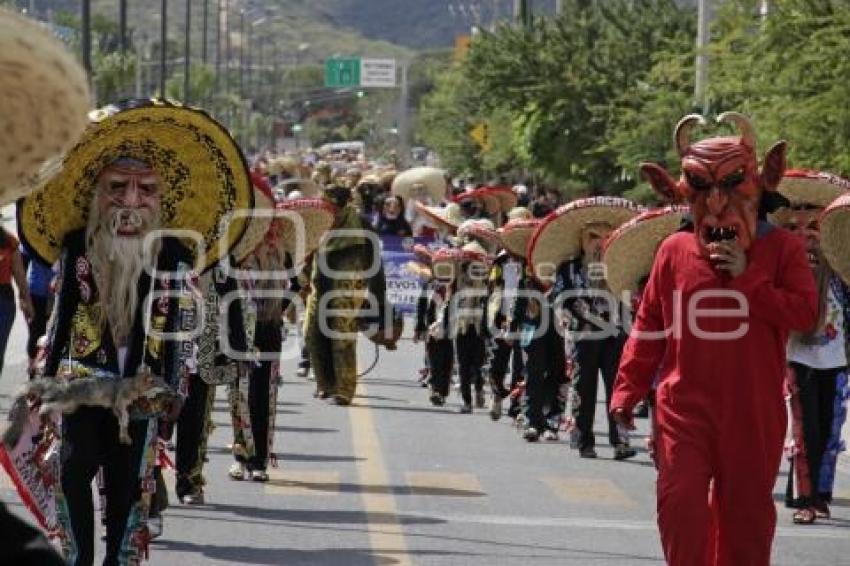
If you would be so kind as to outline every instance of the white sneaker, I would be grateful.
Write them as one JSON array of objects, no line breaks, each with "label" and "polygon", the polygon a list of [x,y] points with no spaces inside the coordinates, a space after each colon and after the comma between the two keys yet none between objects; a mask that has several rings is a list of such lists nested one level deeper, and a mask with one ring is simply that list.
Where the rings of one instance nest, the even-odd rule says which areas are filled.
[{"label": "white sneaker", "polygon": [[243,481],[246,477],[247,471],[244,464],[237,462],[235,462],[230,468],[228,472],[228,476],[233,480],[238,481]]}]

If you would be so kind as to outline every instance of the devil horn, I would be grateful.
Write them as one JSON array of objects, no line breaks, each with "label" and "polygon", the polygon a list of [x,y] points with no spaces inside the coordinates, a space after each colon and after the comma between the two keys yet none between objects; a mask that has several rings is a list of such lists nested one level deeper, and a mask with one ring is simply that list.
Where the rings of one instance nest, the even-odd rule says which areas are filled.
[{"label": "devil horn", "polygon": [[721,114],[717,119],[718,123],[728,123],[734,125],[741,133],[742,144],[750,148],[755,148],[756,144],[756,139],[755,130],[753,125],[749,118],[740,113],[732,111],[728,111]]},{"label": "devil horn", "polygon": [[674,139],[679,155],[684,156],[690,144],[690,132],[696,124],[705,125],[706,123],[705,119],[700,114],[689,114],[679,121],[675,129]]}]

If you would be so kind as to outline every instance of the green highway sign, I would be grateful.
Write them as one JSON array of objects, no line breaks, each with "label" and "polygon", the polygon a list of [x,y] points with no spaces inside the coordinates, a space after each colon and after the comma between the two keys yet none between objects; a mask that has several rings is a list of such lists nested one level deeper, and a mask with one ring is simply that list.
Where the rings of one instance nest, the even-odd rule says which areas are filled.
[{"label": "green highway sign", "polygon": [[360,85],[361,76],[361,60],[357,58],[349,59],[329,59],[325,61],[325,86],[333,88],[356,87]]}]

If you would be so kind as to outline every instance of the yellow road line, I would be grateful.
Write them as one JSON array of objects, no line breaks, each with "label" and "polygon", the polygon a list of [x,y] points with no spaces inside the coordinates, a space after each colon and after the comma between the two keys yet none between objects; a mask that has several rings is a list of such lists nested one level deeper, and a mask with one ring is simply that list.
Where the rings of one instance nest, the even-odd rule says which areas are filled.
[{"label": "yellow road line", "polygon": [[637,503],[632,499],[612,481],[607,479],[549,476],[542,479],[559,497],[571,503],[602,505],[612,505],[632,507],[636,507]]},{"label": "yellow road line", "polygon": [[[353,441],[353,453],[359,459],[357,463],[358,484],[370,487],[360,493],[367,519],[367,526],[371,548],[374,556],[391,559],[397,566],[412,566],[409,556],[402,526],[398,520],[396,503],[390,488],[389,476],[384,465],[383,455],[371,410],[365,405],[349,408]],[[358,386],[360,396],[366,396],[366,386],[361,382]]]},{"label": "yellow road line", "polygon": [[269,480],[265,485],[265,492],[271,495],[294,496],[335,495],[339,494],[340,476],[339,472],[333,471],[280,469],[270,471]]}]

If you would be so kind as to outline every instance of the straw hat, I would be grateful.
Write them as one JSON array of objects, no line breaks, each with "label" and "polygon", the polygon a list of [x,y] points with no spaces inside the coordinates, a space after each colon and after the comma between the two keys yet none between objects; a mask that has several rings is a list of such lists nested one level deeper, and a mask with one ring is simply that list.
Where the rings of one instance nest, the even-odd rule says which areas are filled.
[{"label": "straw hat", "polygon": [[562,262],[576,258],[581,254],[581,232],[588,224],[604,223],[616,228],[637,215],[640,211],[640,207],[631,201],[617,197],[591,197],[575,200],[562,206],[548,215],[538,227],[529,243],[528,256],[529,265],[533,267],[532,273],[541,285],[548,287],[552,282],[554,271]]},{"label": "straw hat", "polygon": [[[203,111],[160,100],[133,100],[123,107],[111,106],[89,114],[93,121],[77,144],[65,157],[62,170],[41,189],[19,202],[18,223],[20,234],[26,245],[47,264],[53,264],[58,258],[64,237],[73,230],[85,228],[99,173],[118,158],[132,158],[148,163],[162,178],[161,218],[164,228],[194,231],[201,236],[205,252],[195,267],[200,273],[228,255],[245,230],[249,218],[235,216],[228,222],[231,211],[253,208],[253,192],[247,166],[239,147],[224,128]],[[186,244],[195,245],[190,238]]]},{"label": "straw hat", "polygon": [[273,211],[275,207],[275,201],[267,181],[260,175],[251,174],[251,179],[253,184],[254,200],[254,213],[250,216],[248,224],[242,237],[234,248],[232,254],[237,263],[241,262],[252,253],[263,240],[271,224]]},{"label": "straw hat", "polygon": [[85,72],[65,46],[40,23],[5,9],[0,9],[0,130],[3,134],[0,138],[0,205],[6,204],[37,189],[59,169],[62,155],[72,147],[86,127],[91,97]]},{"label": "straw hat", "polygon": [[436,228],[448,229],[451,233],[455,232],[463,221],[463,217],[459,205],[455,203],[449,203],[446,207],[434,206],[426,206],[419,202],[414,202],[415,209],[420,214],[422,214],[429,223]]},{"label": "straw hat", "polygon": [[509,210],[507,214],[507,220],[509,221],[521,219],[525,220],[528,219],[532,219],[533,215],[529,209],[525,207],[514,207]]},{"label": "straw hat", "polygon": [[659,245],[667,237],[678,230],[684,217],[690,210],[685,206],[670,206],[652,210],[643,213],[622,225],[609,236],[604,245],[603,262],[606,266],[608,286],[612,293],[620,297],[625,291],[635,292],[641,278],[649,274]]},{"label": "straw hat", "polygon": [[507,213],[517,206],[518,198],[511,188],[502,186],[485,187],[492,195],[498,198],[500,205],[501,212]]},{"label": "straw hat", "polygon": [[520,218],[511,220],[499,229],[498,232],[502,245],[510,254],[524,259],[527,255],[528,244],[534,232],[541,223],[542,219],[535,219],[531,218],[525,219]]},{"label": "straw hat", "polygon": [[275,187],[276,192],[283,192],[288,197],[289,194],[294,191],[298,191],[305,198],[315,198],[320,196],[321,192],[321,187],[314,181],[310,179],[288,179],[278,183]]},{"label": "straw hat", "polygon": [[846,283],[850,284],[850,249],[847,244],[850,240],[850,193],[845,193],[827,206],[820,218],[820,243],[821,249],[830,266]]},{"label": "straw hat", "polygon": [[412,249],[412,252],[416,260],[417,261],[426,264],[430,264],[433,258],[433,253],[431,249],[427,246],[422,244],[415,244]]},{"label": "straw hat", "polygon": [[268,172],[272,175],[278,175],[284,172],[288,174],[293,175],[297,172],[299,163],[295,157],[291,156],[281,156],[271,160],[268,164]]},{"label": "straw hat", "polygon": [[463,222],[459,227],[457,231],[457,236],[462,240],[471,240],[476,241],[490,253],[495,252],[500,243],[499,235],[491,221],[486,219],[470,219]]},{"label": "straw hat", "polygon": [[839,196],[850,190],[850,181],[829,173],[810,170],[787,170],[784,175],[778,187],[778,191],[789,200],[792,206],[808,205],[823,209]]},{"label": "straw hat", "polygon": [[423,199],[423,197],[433,203],[439,203],[444,199],[446,188],[445,171],[432,167],[415,167],[402,172],[395,176],[391,185],[392,194],[400,196],[406,201]]},{"label": "straw hat", "polygon": [[453,202],[460,203],[470,200],[476,200],[480,202],[488,215],[493,215],[502,211],[502,205],[498,194],[491,189],[484,187],[461,193],[453,198]]},{"label": "straw hat", "polygon": [[[318,248],[323,236],[330,230],[334,223],[336,210],[334,206],[326,200],[321,198],[287,200],[277,204],[275,217],[281,224],[280,240],[284,249],[293,259],[293,263],[297,266],[303,264],[306,258]],[[302,237],[298,236],[297,220],[293,218],[293,214],[297,215],[304,227],[304,233]]]}]

